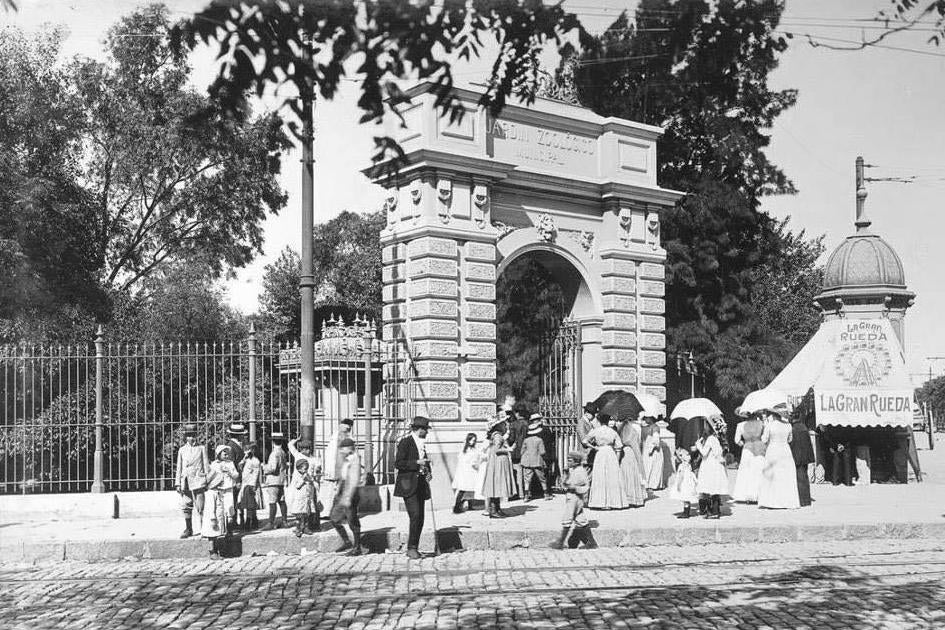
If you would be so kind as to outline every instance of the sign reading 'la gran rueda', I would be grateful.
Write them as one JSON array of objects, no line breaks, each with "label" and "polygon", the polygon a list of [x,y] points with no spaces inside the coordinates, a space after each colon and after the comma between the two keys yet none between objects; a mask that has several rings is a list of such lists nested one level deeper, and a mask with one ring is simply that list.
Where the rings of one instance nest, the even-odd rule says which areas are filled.
[{"label": "sign reading 'la gran rueda'", "polygon": [[491,150],[491,157],[497,160],[510,162],[532,167],[537,170],[559,172],[572,176],[597,177],[597,139],[593,137],[560,130],[551,129],[523,122],[492,119],[487,126],[487,134]]}]

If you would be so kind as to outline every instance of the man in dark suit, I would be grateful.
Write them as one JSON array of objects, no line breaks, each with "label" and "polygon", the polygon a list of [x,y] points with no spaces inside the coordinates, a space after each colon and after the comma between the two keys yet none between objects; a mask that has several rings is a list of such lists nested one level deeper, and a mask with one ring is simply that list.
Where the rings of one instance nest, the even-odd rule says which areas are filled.
[{"label": "man in dark suit", "polygon": [[790,446],[795,464],[799,500],[801,506],[810,506],[812,502],[811,497],[808,470],[808,465],[815,462],[814,450],[809,431],[805,423],[805,416],[798,414],[792,418],[792,439]]},{"label": "man in dark suit", "polygon": [[430,498],[430,489],[428,477],[430,470],[430,463],[427,456],[425,440],[429,429],[429,419],[418,415],[411,423],[411,434],[398,442],[395,459],[395,467],[398,471],[395,483],[394,496],[403,498],[409,519],[409,529],[406,556],[411,559],[417,559],[421,557],[418,550],[420,537],[424,522],[424,505],[426,500]]}]

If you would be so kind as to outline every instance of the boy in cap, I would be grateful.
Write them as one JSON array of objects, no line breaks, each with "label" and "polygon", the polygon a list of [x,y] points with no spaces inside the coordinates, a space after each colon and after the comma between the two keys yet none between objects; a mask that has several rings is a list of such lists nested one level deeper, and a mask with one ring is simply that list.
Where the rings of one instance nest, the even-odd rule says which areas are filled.
[{"label": "boy in cap", "polygon": [[[542,415],[534,412],[530,417],[526,435],[521,447],[521,465],[523,469],[523,496],[525,502],[529,502],[531,498],[531,484],[536,474],[544,492],[546,488],[545,467],[544,457],[546,454],[544,442],[542,435]],[[546,493],[544,498],[551,499],[550,494]]]},{"label": "boy in cap", "polygon": [[205,492],[210,466],[206,447],[197,443],[197,432],[195,424],[185,424],[184,429],[185,444],[178,449],[176,467],[175,490],[179,493],[181,500],[181,507],[185,522],[185,528],[180,538],[184,539],[193,535],[192,512],[196,508],[198,519],[202,520],[205,502]]},{"label": "boy in cap", "polygon": [[[359,488],[362,484],[362,480],[360,459],[355,448],[355,442],[350,438],[345,437],[338,443],[338,459],[339,463],[337,484],[329,517],[330,521],[342,540],[342,544],[335,552],[349,551],[348,556],[358,556],[365,552],[361,545],[361,528],[358,515],[359,499]],[[350,527],[353,539],[353,544],[344,527],[345,520]]]},{"label": "boy in cap", "polygon": [[276,529],[276,517],[277,507],[281,510],[282,520],[280,527],[285,527],[287,519],[287,507],[285,495],[285,487],[287,479],[288,455],[282,447],[284,440],[283,433],[274,431],[271,435],[272,447],[268,458],[263,467],[263,495],[269,511],[268,530]]},{"label": "boy in cap", "polygon": [[587,497],[590,487],[590,481],[586,470],[582,464],[584,454],[579,451],[573,451],[568,454],[568,469],[564,474],[563,483],[566,493],[566,499],[565,508],[562,519],[562,529],[558,538],[549,545],[555,549],[562,549],[572,527],[576,528],[574,533],[582,532],[581,536],[588,548],[596,548],[596,543],[590,530],[588,521],[584,511]]}]

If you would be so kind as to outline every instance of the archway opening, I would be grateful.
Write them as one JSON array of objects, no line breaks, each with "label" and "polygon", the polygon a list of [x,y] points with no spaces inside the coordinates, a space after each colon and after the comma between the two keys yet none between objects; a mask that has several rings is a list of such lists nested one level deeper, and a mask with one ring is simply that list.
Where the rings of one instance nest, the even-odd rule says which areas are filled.
[{"label": "archway opening", "polygon": [[579,270],[568,260],[554,251],[534,250],[519,254],[504,267],[497,281],[497,392],[500,401],[510,395],[533,411],[549,405],[571,404],[577,390],[577,381],[580,377],[579,356],[580,333],[575,319],[593,314],[594,308],[590,290]]}]

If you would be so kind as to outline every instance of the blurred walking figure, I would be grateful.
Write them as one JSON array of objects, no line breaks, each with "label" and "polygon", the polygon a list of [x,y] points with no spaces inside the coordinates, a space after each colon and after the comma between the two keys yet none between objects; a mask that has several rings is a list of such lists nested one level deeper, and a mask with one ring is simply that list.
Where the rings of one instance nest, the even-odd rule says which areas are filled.
[{"label": "blurred walking figure", "polygon": [[[363,483],[360,459],[356,451],[355,442],[350,438],[345,437],[338,443],[338,481],[329,517],[332,524],[342,541],[342,545],[335,552],[349,551],[347,555],[354,556],[360,555],[367,552],[361,545],[361,525],[358,514],[359,504],[359,489]],[[353,537],[349,538],[344,527],[346,521]]]},{"label": "blurred walking figure", "polygon": [[567,469],[563,475],[562,484],[565,489],[565,507],[562,519],[562,529],[557,540],[553,541],[550,546],[555,549],[562,549],[573,527],[576,533],[585,543],[588,548],[596,548],[597,544],[593,537],[585,511],[585,507],[590,487],[590,480],[586,469],[583,465],[584,453],[580,451],[573,451],[568,454],[567,463]]},{"label": "blurred walking figure", "polygon": [[185,444],[178,450],[177,458],[175,488],[179,494],[181,507],[185,522],[185,528],[180,538],[187,538],[194,535],[192,514],[196,509],[198,520],[198,529],[202,522],[205,503],[205,495],[210,466],[206,446],[197,444],[196,424],[185,424],[184,429]]}]

